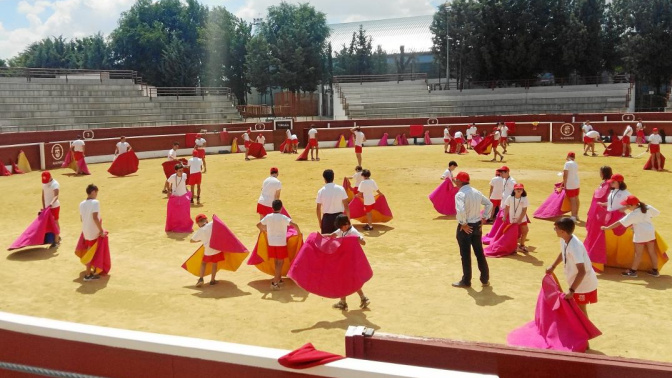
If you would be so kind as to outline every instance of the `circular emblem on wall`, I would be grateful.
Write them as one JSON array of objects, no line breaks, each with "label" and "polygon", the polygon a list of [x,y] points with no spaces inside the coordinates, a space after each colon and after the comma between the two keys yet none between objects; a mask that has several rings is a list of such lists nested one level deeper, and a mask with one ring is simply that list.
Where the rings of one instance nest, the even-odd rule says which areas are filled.
[{"label": "circular emblem on wall", "polygon": [[83,139],[94,139],[94,134],[93,130],[85,130],[82,134]]},{"label": "circular emblem on wall", "polygon": [[254,127],[255,131],[261,131],[265,130],[266,126],[264,123],[256,123]]},{"label": "circular emblem on wall", "polygon": [[427,120],[427,124],[430,125],[437,125],[439,122],[437,118],[433,117],[434,118],[430,118]]},{"label": "circular emblem on wall", "polygon": [[54,144],[51,149],[51,154],[52,158],[56,161],[59,161],[64,156],[64,152],[63,147],[59,144]]},{"label": "circular emblem on wall", "polygon": [[566,123],[561,126],[560,131],[563,136],[569,137],[573,135],[575,131],[574,125],[570,123]]},{"label": "circular emblem on wall", "polygon": [[627,121],[625,122],[633,121],[635,120],[635,116],[633,114],[627,113],[622,115],[622,121]]}]

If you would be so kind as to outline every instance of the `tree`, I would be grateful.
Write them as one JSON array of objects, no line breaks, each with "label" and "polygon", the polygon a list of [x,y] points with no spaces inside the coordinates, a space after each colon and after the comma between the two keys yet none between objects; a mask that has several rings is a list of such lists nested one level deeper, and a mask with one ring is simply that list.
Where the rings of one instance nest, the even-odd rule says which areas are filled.
[{"label": "tree", "polygon": [[0,59],[0,67],[7,67],[7,63],[4,59]]},{"label": "tree", "polygon": [[381,75],[388,74],[388,70],[389,68],[387,60],[387,53],[383,50],[381,45],[378,45],[376,50],[373,54],[372,59],[372,73],[377,75]]},{"label": "tree", "polygon": [[247,54],[245,60],[245,79],[249,82],[250,86],[255,88],[259,94],[264,95],[268,92],[272,86],[272,66],[276,66],[275,61],[271,54],[271,49],[265,38],[261,35],[257,34],[250,39],[246,46]]},{"label": "tree", "polygon": [[[353,32],[352,38],[349,46],[343,45],[342,49],[336,53],[336,69],[337,75],[368,75],[379,72],[387,73],[386,61],[387,55],[379,45],[375,57],[372,48],[372,37],[367,35],[365,29],[360,24],[358,32]],[[385,61],[383,66],[381,60]]]},{"label": "tree", "polygon": [[400,51],[399,55],[395,59],[395,63],[397,70],[397,74],[402,74],[406,73],[409,69],[409,64],[413,64],[416,58],[415,54],[411,53],[408,57],[405,52],[405,46],[400,46]]}]

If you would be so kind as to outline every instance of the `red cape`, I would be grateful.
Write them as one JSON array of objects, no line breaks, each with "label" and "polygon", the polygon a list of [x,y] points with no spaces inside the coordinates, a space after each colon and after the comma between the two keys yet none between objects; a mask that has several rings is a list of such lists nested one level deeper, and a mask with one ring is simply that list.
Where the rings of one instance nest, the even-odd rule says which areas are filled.
[{"label": "red cape", "polygon": [[432,143],[431,139],[429,135],[429,131],[426,131],[424,135],[424,141],[425,145],[432,145]]},{"label": "red cape", "polygon": [[[642,169],[646,170],[649,170],[658,168],[655,161],[653,159],[651,154],[649,158]],[[665,157],[664,157],[661,152],[661,165],[660,169],[664,169],[665,163]]]},{"label": "red cape", "polygon": [[[607,149],[604,151],[603,155],[606,156],[621,156],[623,152],[623,145],[622,141],[619,136],[615,136],[613,137],[612,138],[612,143],[608,145]],[[629,156],[631,155],[626,155]]]},{"label": "red cape", "polygon": [[94,268],[96,273],[101,273],[108,274],[111,268],[111,260],[109,246],[109,237],[99,237],[96,244],[89,248],[87,248],[84,242],[83,234],[81,234],[76,247],[75,254],[80,258],[80,262],[88,266],[89,264]]},{"label": "red cape", "polygon": [[10,159],[10,161],[12,168],[12,174],[24,174],[24,172],[18,168],[18,167],[13,159]]},{"label": "red cape", "polygon": [[[372,211],[372,219],[373,223],[386,223],[393,219],[393,215],[386,200],[385,196],[379,195],[375,197],[374,209]],[[364,208],[364,202],[360,197],[355,197],[349,204],[350,218],[366,224],[367,218]]]},{"label": "red cape", "polygon": [[308,159],[308,155],[311,147],[307,146],[302,153],[298,156],[296,160],[299,161],[305,161]]},{"label": "red cape", "polygon": [[190,201],[192,193],[188,192],[181,196],[170,196],[167,203],[167,212],[165,228],[165,232],[190,233],[193,231],[193,225],[194,223],[190,215]]},{"label": "red cape", "polygon": [[300,287],[309,292],[326,298],[338,298],[350,295],[361,289],[366,282],[370,280],[373,275],[370,265],[360,245],[357,237],[331,238],[324,237],[317,233],[312,233],[306,240],[295,259],[287,275],[294,280]]},{"label": "red cape", "polygon": [[77,172],[77,167],[79,167],[80,172],[87,175],[91,174],[86,163],[84,158],[78,161],[74,159],[74,151],[69,151],[71,152],[66,153],[64,161],[61,166],[63,168],[69,168]]},{"label": "red cape", "polygon": [[[458,145],[454,138],[452,138],[449,143],[449,153],[456,153],[460,154],[461,153],[469,153],[463,143]],[[458,148],[458,146],[459,147],[459,151]]]},{"label": "red cape", "polygon": [[[111,165],[108,171],[111,174],[119,177],[128,175],[137,172],[139,164],[139,160],[133,150],[131,150],[119,155],[118,155]],[[174,165],[173,168],[174,171]]]},{"label": "red cape", "polygon": [[[181,163],[184,165],[188,164],[187,160],[183,158],[179,159],[166,161],[162,163],[162,165],[166,179],[167,179],[173,174],[175,174],[175,168],[174,168],[177,163]],[[185,174],[187,174],[187,183],[188,181],[188,170],[189,169],[185,170]]]},{"label": "red cape", "polygon": [[12,173],[7,168],[0,160],[0,176],[11,176]]},{"label": "red cape", "polygon": [[51,207],[44,208],[38,216],[28,227],[12,244],[7,250],[12,250],[22,248],[28,246],[32,246],[50,244],[54,241],[47,240],[50,238],[47,234],[52,233],[54,238],[59,235],[59,228],[51,212]]},{"label": "red cape", "polygon": [[325,364],[345,358],[345,357],[327,352],[316,350],[314,346],[309,342],[301,347],[279,358],[278,361],[284,367],[295,369],[304,369]]},{"label": "red cape", "polygon": [[488,155],[491,153],[492,145],[494,141],[493,135],[489,135],[484,138],[477,145],[473,146],[474,151],[475,151],[480,155]]},{"label": "red cape", "polygon": [[259,143],[253,142],[249,144],[248,151],[248,155],[257,158],[262,158],[267,155],[263,145]]}]

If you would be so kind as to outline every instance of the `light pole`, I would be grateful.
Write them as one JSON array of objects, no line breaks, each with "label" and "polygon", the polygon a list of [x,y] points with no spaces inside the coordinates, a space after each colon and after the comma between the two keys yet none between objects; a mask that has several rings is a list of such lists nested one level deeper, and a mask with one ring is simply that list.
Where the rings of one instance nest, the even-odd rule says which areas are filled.
[{"label": "light pole", "polygon": [[449,91],[450,87],[450,59],[449,61],[450,54],[450,50],[449,23],[449,5],[447,0],[445,4],[446,16],[446,57],[447,61],[446,66],[446,83],[447,81],[446,87]]}]

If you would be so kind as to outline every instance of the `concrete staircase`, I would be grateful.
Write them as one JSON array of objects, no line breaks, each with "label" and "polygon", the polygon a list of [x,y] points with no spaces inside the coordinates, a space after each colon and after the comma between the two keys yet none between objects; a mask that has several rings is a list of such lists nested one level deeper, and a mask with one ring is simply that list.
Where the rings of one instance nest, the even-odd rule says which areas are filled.
[{"label": "concrete staircase", "polygon": [[[560,86],[518,88],[474,89],[461,91],[455,90],[430,92],[422,79],[414,81],[361,83],[339,83],[336,100],[344,110],[344,116],[350,119],[428,117],[471,115],[528,114],[559,113],[588,113],[619,112],[628,110],[626,102],[629,84],[582,85],[559,87]],[[339,100],[340,95],[345,98]]]},{"label": "concrete staircase", "polygon": [[0,78],[0,132],[15,132],[28,131],[122,127],[171,125],[228,123],[243,120],[228,96],[209,95],[205,96],[170,96],[148,97],[148,86],[137,85],[130,79],[107,79],[103,80],[86,78],[74,79],[48,78],[50,79],[32,78],[29,83],[25,78]]}]

